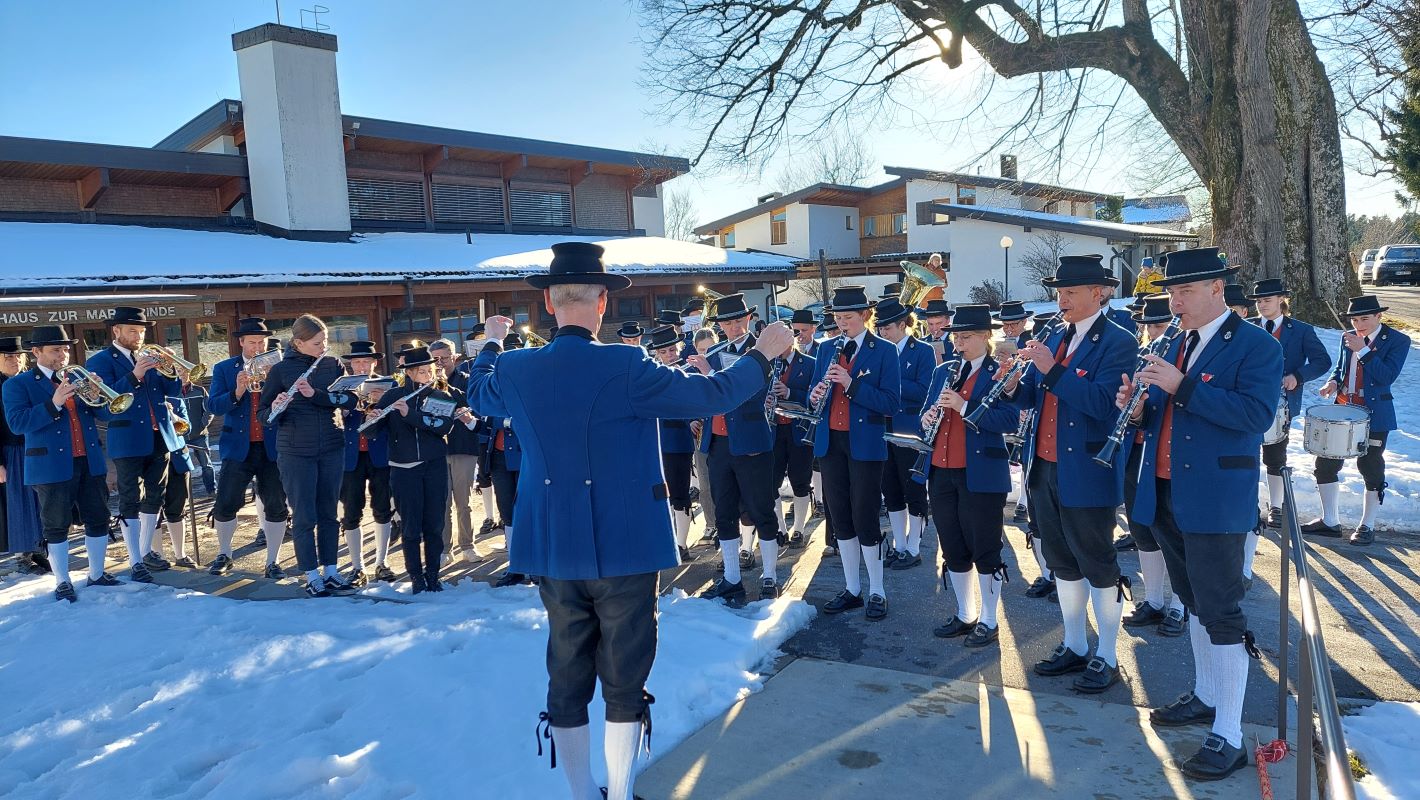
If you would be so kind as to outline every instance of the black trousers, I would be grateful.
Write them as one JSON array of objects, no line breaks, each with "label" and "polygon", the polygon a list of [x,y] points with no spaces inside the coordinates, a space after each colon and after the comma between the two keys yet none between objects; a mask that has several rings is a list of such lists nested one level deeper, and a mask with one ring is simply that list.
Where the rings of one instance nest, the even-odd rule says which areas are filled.
[{"label": "black trousers", "polygon": [[690,511],[690,485],[693,460],[693,453],[661,453],[663,474],[667,484],[670,504],[673,509],[680,511]]},{"label": "black trousers", "polygon": [[819,459],[822,473],[825,504],[832,516],[834,537],[841,541],[856,539],[861,545],[871,547],[881,543],[883,535],[879,522],[879,511],[882,502],[881,487],[882,461],[860,461],[852,458],[848,431],[830,431],[827,453]]},{"label": "black trousers", "polygon": [[394,467],[389,470],[390,487],[400,513],[402,547],[407,570],[410,575],[436,573],[444,550],[443,531],[448,517],[449,499],[447,461],[440,459],[436,461],[426,461],[411,467]]},{"label": "black trousers", "polygon": [[889,512],[907,510],[911,516],[926,517],[928,513],[928,500],[927,487],[912,478],[911,470],[917,459],[917,451],[889,444],[888,451],[888,459],[883,464],[881,475],[881,488],[884,505]]},{"label": "black trousers", "polygon": [[[773,468],[771,482],[772,492],[776,493],[786,477],[788,477],[794,497],[804,497],[810,495],[812,490],[813,447],[801,444],[797,425],[784,424],[775,426],[775,438]],[[796,520],[795,524],[802,529],[804,522]]]},{"label": "black trousers", "polygon": [[1173,515],[1170,480],[1154,478],[1157,482],[1157,504],[1153,532],[1162,550],[1172,588],[1181,601],[1206,629],[1213,644],[1226,645],[1243,643],[1248,621],[1239,605],[1245,593],[1242,570],[1246,533],[1188,533],[1180,530]]},{"label": "black trousers", "polygon": [[370,506],[375,523],[389,523],[392,517],[391,496],[391,467],[375,467],[368,452],[359,452],[355,469],[343,472],[340,496],[342,511],[342,527],[346,530],[358,529],[366,503],[367,487]]},{"label": "black trousers", "polygon": [[1085,579],[1095,588],[1118,586],[1121,575],[1113,542],[1113,532],[1115,525],[1115,507],[1070,508],[1062,505],[1059,497],[1057,463],[1037,458],[1030,468],[1028,484],[1030,510],[1040,531],[1040,541],[1046,561],[1056,578],[1071,581]]},{"label": "black trousers", "polygon": [[72,477],[67,481],[33,485],[38,501],[41,524],[45,541],[49,543],[60,543],[66,541],[77,512],[87,537],[107,536],[109,525],[108,491],[105,476],[89,476],[88,460],[87,456],[74,459]]},{"label": "black trousers", "polygon": [[777,538],[778,526],[774,509],[776,487],[771,486],[774,454],[770,451],[748,455],[736,456],[731,453],[728,437],[713,435],[707,460],[716,511],[717,536],[720,541],[739,538],[739,513],[742,509],[761,539]]},{"label": "black trousers", "polygon": [[517,494],[518,471],[508,469],[505,451],[493,449],[490,460],[490,474],[500,521],[505,525],[513,525]]},{"label": "black trousers", "polygon": [[1136,443],[1131,447],[1125,475],[1124,493],[1126,516],[1129,531],[1136,543],[1138,550],[1142,552],[1156,552],[1160,550],[1150,526],[1137,523],[1132,520],[1132,513],[1137,493],[1137,485],[1144,444]]},{"label": "black trousers", "polygon": [[157,514],[163,506],[169,465],[169,454],[160,433],[153,431],[154,441],[152,452],[148,455],[112,459],[115,465],[119,500],[119,516],[123,519],[136,519],[140,513]]},{"label": "black trousers", "polygon": [[997,573],[1004,563],[1002,557],[1004,529],[1002,510],[1007,493],[983,493],[970,491],[967,487],[966,469],[932,468],[926,489],[930,497],[932,514],[938,536],[944,563],[950,572],[966,572],[974,567],[981,574]]},{"label": "black trousers", "polygon": [[645,684],[653,664],[657,642],[658,573],[654,572],[594,580],[565,580],[542,578],[539,592],[548,615],[549,631],[546,660],[549,679],[547,710],[551,726],[567,728],[589,724],[587,708],[600,677],[607,722],[634,722],[642,720],[649,711]]},{"label": "black trousers", "polygon": [[337,515],[337,502],[343,471],[344,452],[340,448],[314,456],[299,456],[279,455],[278,459],[283,485],[293,513],[292,537],[300,570],[309,572],[320,566],[337,565],[340,525]]},{"label": "black trousers", "polygon": [[475,485],[478,490],[493,487],[492,477],[490,445],[482,444],[476,447],[475,454],[478,459],[478,467]]},{"label": "black trousers", "polygon": [[[1363,478],[1366,490],[1381,492],[1386,487],[1384,454],[1389,432],[1382,431],[1369,433],[1369,445],[1365,453],[1356,459],[1356,466]],[[1315,461],[1314,474],[1317,485],[1337,482],[1344,460],[1319,457]]]},{"label": "black trousers", "polygon": [[257,494],[262,500],[266,520],[270,522],[283,522],[287,520],[286,494],[277,462],[268,457],[263,443],[253,442],[249,447],[246,459],[224,459],[218,477],[216,498],[214,504],[214,520],[225,522],[233,520],[245,502],[247,488],[255,477]]},{"label": "black trousers", "polygon": [[162,508],[163,519],[167,522],[181,522],[185,516],[189,496],[191,489],[189,481],[190,473],[181,473],[175,467],[177,461],[170,461],[170,467],[165,489]]},{"label": "black trousers", "polygon": [[1287,450],[1291,434],[1286,434],[1281,441],[1270,445],[1264,444],[1261,451],[1262,455],[1262,461],[1269,475],[1281,475],[1281,469],[1287,465]]}]

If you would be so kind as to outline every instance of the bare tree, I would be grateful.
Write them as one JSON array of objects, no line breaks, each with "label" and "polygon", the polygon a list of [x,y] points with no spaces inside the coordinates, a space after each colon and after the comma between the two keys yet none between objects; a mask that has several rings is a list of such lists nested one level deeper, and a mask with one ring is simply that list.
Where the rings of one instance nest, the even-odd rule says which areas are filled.
[{"label": "bare tree", "polygon": [[1026,284],[1038,287],[1040,291],[1037,299],[1050,300],[1054,298],[1054,292],[1040,282],[1054,275],[1059,264],[1059,257],[1065,254],[1067,248],[1064,235],[1056,231],[1041,231],[1033,234],[1028,246],[1019,262],[1019,267],[1030,277]]},{"label": "bare tree", "polygon": [[1114,143],[1124,130],[1161,130],[1210,195],[1214,241],[1244,267],[1244,279],[1285,276],[1298,314],[1329,320],[1324,304],[1339,304],[1353,278],[1347,264],[1342,149],[1335,96],[1298,0],[1171,0],[1150,5],[1148,0],[1037,0],[1032,9],[1012,0],[640,0],[648,35],[648,83],[666,99],[662,111],[703,126],[705,141],[694,161],[749,162],[767,159],[786,138],[817,136],[846,120],[887,113],[906,105],[894,93],[915,91],[911,77],[962,66],[968,45],[991,69],[975,92],[980,101],[960,109],[968,117],[999,89],[1006,94],[1004,131],[995,143],[1022,139],[1043,144],[1064,164],[1117,156]]},{"label": "bare tree", "polygon": [[698,212],[691,191],[682,187],[669,187],[665,194],[665,234],[667,238],[686,241],[694,241],[698,239],[693,230],[696,225]]},{"label": "bare tree", "polygon": [[809,151],[801,155],[791,156],[789,163],[778,172],[772,182],[775,190],[785,193],[793,192],[819,182],[843,185],[857,185],[878,171],[872,153],[861,137],[842,130],[834,130],[827,136],[815,142]]}]

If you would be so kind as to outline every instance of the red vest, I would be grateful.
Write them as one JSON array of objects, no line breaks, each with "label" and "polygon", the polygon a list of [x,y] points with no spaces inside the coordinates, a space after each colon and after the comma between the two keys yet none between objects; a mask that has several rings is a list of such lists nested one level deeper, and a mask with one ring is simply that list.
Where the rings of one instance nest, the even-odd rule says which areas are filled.
[{"label": "red vest", "polygon": [[[1053,392],[1047,392],[1043,403],[1038,426],[1035,452],[1038,457],[1051,462],[1057,462],[1057,449],[1058,398]],[[1069,365],[1072,355],[1062,357],[1066,345],[1063,339],[1055,354],[1056,361],[1065,366]]]},{"label": "red vest", "polygon": [[[939,427],[933,450],[932,463],[934,467],[945,468],[966,468],[966,430],[962,416],[955,409],[945,409],[946,416]],[[978,371],[969,376],[959,393],[964,397],[970,397],[980,372]]]}]

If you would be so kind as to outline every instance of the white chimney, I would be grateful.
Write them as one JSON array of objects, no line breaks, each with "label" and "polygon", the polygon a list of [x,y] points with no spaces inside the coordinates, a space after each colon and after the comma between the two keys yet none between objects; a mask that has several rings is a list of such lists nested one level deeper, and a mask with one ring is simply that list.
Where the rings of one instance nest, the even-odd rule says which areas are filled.
[{"label": "white chimney", "polygon": [[299,239],[345,239],[351,231],[342,124],[336,66],[336,37],[330,34],[266,23],[231,36],[238,63],[253,218],[265,233]]}]

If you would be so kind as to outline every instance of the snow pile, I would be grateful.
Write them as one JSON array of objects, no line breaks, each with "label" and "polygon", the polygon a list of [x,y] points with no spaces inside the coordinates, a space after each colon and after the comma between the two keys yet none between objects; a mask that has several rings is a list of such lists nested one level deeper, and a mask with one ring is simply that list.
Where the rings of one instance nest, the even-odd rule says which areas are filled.
[{"label": "snow pile", "polygon": [[1358,797],[1368,800],[1402,800],[1420,797],[1420,764],[1414,756],[1420,749],[1420,702],[1380,702],[1342,719],[1347,746],[1359,755],[1371,774],[1357,783]]},{"label": "snow pile", "polygon": [[[547,798],[565,795],[565,780],[535,753],[534,727],[545,700],[546,616],[533,587],[494,590],[469,580],[441,594],[384,603],[365,599],[270,602],[235,601],[157,586],[82,589],[79,604],[56,603],[47,578],[0,582],[0,672],[8,706],[0,722],[0,796],[24,797],[338,797],[342,798],[461,797]],[[760,688],[762,669],[779,644],[813,617],[811,606],[787,599],[756,603],[739,612],[677,593],[661,600],[660,647],[648,689],[655,695],[653,756],[668,751],[739,698]],[[602,776],[599,722],[594,725],[594,770]],[[603,718],[599,697],[590,712],[594,722]],[[386,587],[371,595],[398,596]]]}]

